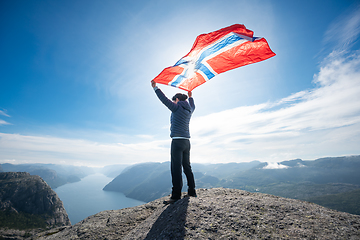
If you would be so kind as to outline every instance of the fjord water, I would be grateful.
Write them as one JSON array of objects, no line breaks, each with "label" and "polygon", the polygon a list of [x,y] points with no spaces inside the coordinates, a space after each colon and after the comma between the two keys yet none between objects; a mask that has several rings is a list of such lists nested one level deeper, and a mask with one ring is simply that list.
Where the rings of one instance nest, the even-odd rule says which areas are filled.
[{"label": "fjord water", "polygon": [[123,194],[118,192],[102,191],[103,187],[113,179],[99,173],[96,174],[90,175],[84,178],[79,182],[67,184],[54,189],[63,203],[71,222],[73,225],[89,216],[105,210],[115,210],[130,207],[141,205],[145,203],[134,199],[128,198]]}]

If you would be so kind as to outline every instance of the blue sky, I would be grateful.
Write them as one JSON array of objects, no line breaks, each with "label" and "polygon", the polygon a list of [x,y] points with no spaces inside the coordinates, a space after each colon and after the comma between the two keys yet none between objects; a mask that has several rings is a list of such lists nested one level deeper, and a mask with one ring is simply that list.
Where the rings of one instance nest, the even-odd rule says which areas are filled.
[{"label": "blue sky", "polygon": [[[35,1],[0,0],[0,7],[0,163],[52,163],[94,166],[155,161],[162,162],[169,160],[169,112],[159,101],[150,86],[150,81],[166,67],[173,65],[190,50],[196,36],[237,23],[243,24],[258,37],[265,37],[276,56],[265,61],[236,69],[219,75],[193,91],[196,107],[191,123],[192,162],[206,163],[262,161],[273,162],[298,158],[311,160],[322,157],[360,154],[360,57],[359,53],[360,13],[360,1],[345,0],[301,1],[226,1],[165,1],[161,0],[149,1]],[[160,84],[161,89],[170,97],[181,90]]]}]

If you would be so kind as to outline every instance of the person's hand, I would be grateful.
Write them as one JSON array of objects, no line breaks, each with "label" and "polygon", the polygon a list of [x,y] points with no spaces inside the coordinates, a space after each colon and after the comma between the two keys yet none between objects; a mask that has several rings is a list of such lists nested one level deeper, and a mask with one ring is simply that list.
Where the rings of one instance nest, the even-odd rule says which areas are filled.
[{"label": "person's hand", "polygon": [[189,98],[193,97],[192,96],[192,92],[190,90],[188,93]]},{"label": "person's hand", "polygon": [[156,87],[156,83],[153,79],[151,82],[151,85],[153,88]]}]

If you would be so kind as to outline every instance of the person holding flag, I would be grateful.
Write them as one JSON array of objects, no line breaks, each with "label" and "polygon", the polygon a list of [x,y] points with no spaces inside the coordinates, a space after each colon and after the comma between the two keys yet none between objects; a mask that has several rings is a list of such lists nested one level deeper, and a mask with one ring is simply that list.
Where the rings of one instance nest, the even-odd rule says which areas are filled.
[{"label": "person holding flag", "polygon": [[173,203],[181,198],[181,192],[183,184],[182,179],[182,168],[187,179],[188,189],[188,196],[196,197],[195,182],[190,162],[190,140],[189,125],[192,114],[195,109],[194,101],[191,90],[188,92],[188,96],[184,94],[178,93],[173,96],[172,101],[166,97],[164,93],[157,87],[155,81],[151,81],[151,85],[160,101],[171,111],[171,120],[170,137],[172,138],[171,147],[171,165],[172,187],[172,193],[170,199],[163,202],[166,204]]},{"label": "person holding flag", "polygon": [[[150,82],[161,102],[171,110],[171,135],[172,140],[171,149],[171,171],[173,188],[171,198],[165,203],[172,203],[181,198],[182,180],[182,167],[188,182],[188,196],[196,196],[194,176],[190,164],[190,143],[189,124],[191,116],[195,108],[194,101],[192,97],[192,90],[208,81],[217,75],[236,68],[266,60],[276,55],[270,48],[265,38],[253,36],[253,31],[249,30],[242,24],[235,24],[206,34],[202,34],[197,37],[189,53],[184,56],[172,66],[166,68]],[[156,83],[162,84],[182,89],[188,91],[189,103],[186,95],[179,93],[174,96],[171,102],[156,85]]]}]

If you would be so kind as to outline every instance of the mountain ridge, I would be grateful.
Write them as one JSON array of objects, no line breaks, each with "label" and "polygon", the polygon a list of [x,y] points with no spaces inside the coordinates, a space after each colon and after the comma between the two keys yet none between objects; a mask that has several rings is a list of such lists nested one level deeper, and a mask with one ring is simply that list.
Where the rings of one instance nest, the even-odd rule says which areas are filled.
[{"label": "mountain ridge", "polygon": [[[347,156],[349,157],[323,158],[315,160],[305,160],[298,159],[283,161],[278,164],[269,165],[268,163],[255,161],[248,163],[210,164],[193,164],[193,171],[197,188],[206,188],[223,187],[233,189],[240,189],[252,192],[260,192],[290,198],[305,200],[310,200],[315,197],[324,196],[331,194],[340,194],[360,189],[360,176],[358,172],[360,169],[360,156]],[[123,193],[128,197],[147,202],[160,198],[171,193],[171,176],[169,168],[169,162],[162,163],[153,163],[139,164],[129,167],[120,174],[104,187],[103,190],[108,191],[118,191]],[[187,191],[186,186],[186,179],[184,176],[183,181],[183,191]],[[349,213],[359,213],[356,209],[350,210]],[[353,199],[357,203],[360,199]],[[336,206],[335,203],[330,206]]]},{"label": "mountain ridge", "polygon": [[35,163],[33,164],[16,164],[4,163],[0,165],[0,172],[27,172],[33,175],[38,175],[50,185],[50,187],[54,189],[65,184],[69,183],[78,182],[84,177],[94,172],[92,168],[86,167],[72,166],[68,165],[46,164]]}]

